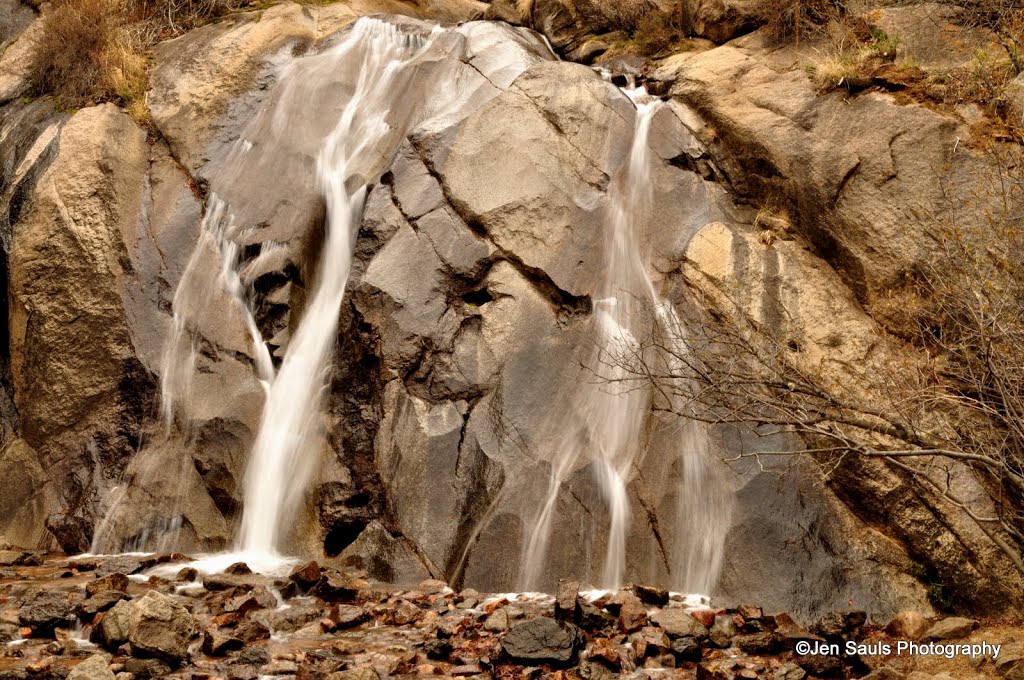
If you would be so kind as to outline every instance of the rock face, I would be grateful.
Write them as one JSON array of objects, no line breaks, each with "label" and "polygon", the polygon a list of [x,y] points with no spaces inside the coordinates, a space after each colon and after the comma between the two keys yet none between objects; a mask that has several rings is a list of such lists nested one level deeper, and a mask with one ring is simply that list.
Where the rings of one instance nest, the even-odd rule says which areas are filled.
[{"label": "rock face", "polygon": [[[414,15],[417,9],[386,1],[311,7],[287,2],[207,26],[157,47],[149,97],[154,138],[111,104],[58,114],[47,103],[10,99],[0,119],[0,218],[8,301],[8,353],[0,357],[0,471],[14,483],[0,499],[0,532],[19,545],[69,550],[147,548],[214,550],[229,546],[241,503],[240,482],[264,401],[250,331],[222,275],[222,244],[233,245],[240,285],[248,286],[258,333],[278,362],[285,353],[317,276],[324,215],[314,171],[322,144],[355,83],[359,70],[297,57],[328,54],[356,15],[383,10]],[[587,67],[553,60],[538,36],[497,24],[470,22],[448,32],[417,66],[420,79],[387,114],[400,134],[372,172],[342,311],[316,473],[286,550],[390,580],[415,583],[430,577],[498,592],[520,587],[542,507],[552,501],[544,565],[531,586],[554,591],[559,576],[594,582],[603,578],[611,512],[596,457],[555,465],[557,449],[572,425],[574,397],[595,382],[580,363],[594,348],[595,306],[614,242],[608,230],[642,120],[626,95]],[[929,208],[943,199],[930,171],[964,133],[953,120],[873,94],[848,102],[817,94],[801,71],[778,72],[754,57],[753,37],[672,62],[658,73],[673,95],[650,119],[650,208],[638,231],[638,257],[658,294],[678,310],[731,287],[745,291],[743,312],[769,325],[780,308],[792,311],[808,366],[835,358],[834,378],[870,390],[863,373],[903,351],[863,310],[930,250],[922,235]],[[800,448],[791,436],[754,437],[723,427],[681,435],[679,423],[653,405],[641,404],[639,462],[622,475],[627,502],[624,578],[792,611],[806,619],[849,602],[885,617],[908,608],[931,614],[925,587],[911,576],[917,559],[995,601],[1016,602],[1006,566],[963,517],[929,507],[884,466],[843,467],[832,488],[819,484],[816,465],[738,463],[688,487],[687,450],[706,447],[710,462],[733,452]],[[99,635],[113,649],[124,642],[171,663],[180,658],[191,631],[189,613],[169,598],[152,593],[132,604],[119,600],[104,614]],[[649,643],[686,656],[709,631],[687,614],[647,618],[642,604],[631,600],[619,609],[620,625]],[[552,622],[515,624],[507,611],[492,624],[510,627],[508,655],[549,654],[553,662],[576,652],[573,631]],[[357,588],[317,566],[295,583],[347,602]],[[788,217],[767,241],[750,203],[778,195]],[[720,580],[709,555],[679,549],[712,527],[725,546]],[[202,213],[227,208],[236,220],[222,235],[199,234]],[[965,191],[977,159],[966,152],[946,188]],[[392,29],[422,39],[432,26],[395,17]],[[245,577],[207,577],[209,590],[242,587]],[[210,633],[209,648],[221,654],[242,638]],[[535,26],[559,8],[533,3]],[[565,46],[582,37],[565,16]],[[183,349],[166,338],[189,337]]]}]

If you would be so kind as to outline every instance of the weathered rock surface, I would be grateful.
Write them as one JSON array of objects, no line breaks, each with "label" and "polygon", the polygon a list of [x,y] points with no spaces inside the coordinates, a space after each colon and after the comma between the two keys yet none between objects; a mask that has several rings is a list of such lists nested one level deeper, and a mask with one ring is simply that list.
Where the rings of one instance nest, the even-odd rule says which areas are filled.
[{"label": "weathered rock surface", "polygon": [[191,615],[187,609],[173,598],[151,590],[143,597],[133,602],[129,619],[128,638],[134,651],[144,656],[156,656],[172,662],[178,662],[187,656],[187,647],[194,630],[194,623]]},{"label": "weathered rock surface", "polygon": [[540,663],[570,664],[574,659],[585,641],[580,632],[571,624],[562,623],[543,617],[519,623],[511,629],[502,641],[502,648],[512,661],[525,664]]},{"label": "weathered rock surface", "polygon": [[114,680],[115,676],[110,669],[107,659],[101,655],[93,655],[75,666],[67,676],[67,680]]},{"label": "weathered rock surface", "polygon": [[[325,60],[303,74],[323,88],[285,112],[286,129],[253,123],[255,113],[284,99],[280,79],[301,54],[324,54],[338,31],[360,14],[384,10],[407,14],[431,11],[381,0],[315,7],[284,3],[203,27],[157,48],[148,102],[159,140],[110,104],[57,115],[43,103],[18,100],[28,15],[16,9],[0,53],[0,176],[10,352],[0,359],[0,474],[15,481],[0,500],[0,532],[24,547],[122,549],[143,544],[209,549],[228,546],[241,501],[239,486],[264,395],[252,366],[254,353],[235,301],[215,279],[222,266],[211,239],[192,253],[211,189],[234,209],[238,222],[228,236],[239,246],[263,338],[280,359],[315,276],[323,210],[312,170],[322,140],[356,75]],[[343,311],[319,470],[288,549],[383,579],[415,583],[431,576],[496,591],[522,586],[523,558],[552,476],[552,450],[567,420],[560,409],[585,382],[579,359],[593,333],[592,297],[607,263],[609,195],[626,166],[637,110],[623,93],[583,66],[553,60],[537,37],[494,24],[468,23],[424,59],[417,77],[451,96],[415,122],[371,185]],[[965,133],[960,121],[874,93],[845,102],[837,95],[818,96],[802,71],[778,71],[760,60],[753,36],[666,65],[656,76],[673,83],[673,96],[652,121],[651,217],[641,230],[654,286],[680,308],[694,287],[709,295],[726,284],[750,292],[743,311],[767,325],[782,307],[792,313],[807,365],[835,359],[834,378],[873,388],[843,366],[874,366],[901,351],[863,310],[930,251],[923,227],[946,191],[965,192],[982,160],[955,143]],[[932,614],[907,549],[936,565],[943,580],[989,596],[982,604],[1015,601],[1007,567],[962,517],[930,508],[882,465],[843,468],[834,489],[820,487],[814,465],[762,470],[739,463],[723,496],[735,497],[718,596],[788,608],[807,621],[848,601],[884,616],[905,608]],[[625,578],[685,589],[696,577],[673,567],[683,473],[678,431],[667,418],[648,410],[642,426],[647,454],[625,481],[631,509]],[[603,566],[608,509],[591,461],[582,458],[560,473],[546,568],[537,586],[552,590],[559,575],[595,581]],[[184,320],[197,349],[181,400],[167,405],[170,426],[155,421],[172,298],[183,276],[197,313]],[[689,658],[701,628],[669,628],[632,602],[619,608],[620,625],[652,649]],[[592,33],[564,4],[538,0],[529,10],[564,52],[581,46]],[[111,649],[131,637],[124,615],[145,629],[142,606],[111,598],[90,606]],[[693,16],[720,40],[747,30],[743,10],[703,2]],[[207,589],[242,598],[230,613],[242,616],[266,607],[267,597],[248,596],[254,580],[220,575],[206,578]],[[752,442],[725,428],[711,431],[712,454],[800,445],[788,437]],[[767,238],[753,213],[731,199],[756,203],[781,195],[787,215]],[[348,605],[358,586],[313,572],[294,581]],[[225,653],[240,640],[270,636],[266,622],[210,635],[209,649]],[[171,661],[180,658],[185,619],[174,609],[175,638],[131,643]],[[234,168],[231,147],[242,135],[262,154],[283,133],[282,149]],[[294,617],[282,626],[346,628],[360,617],[340,610],[333,619]],[[609,613],[573,602],[567,614],[606,627]],[[412,86],[393,116],[405,115],[431,88]],[[941,188],[933,173],[955,147],[958,161]],[[482,9],[471,2],[438,9],[459,18]],[[763,632],[719,628],[717,640]],[[423,35],[429,26],[396,20],[406,30]],[[517,627],[507,610],[491,628]],[[408,607],[388,620],[421,620]],[[767,648],[771,640],[749,637],[747,647]]]}]

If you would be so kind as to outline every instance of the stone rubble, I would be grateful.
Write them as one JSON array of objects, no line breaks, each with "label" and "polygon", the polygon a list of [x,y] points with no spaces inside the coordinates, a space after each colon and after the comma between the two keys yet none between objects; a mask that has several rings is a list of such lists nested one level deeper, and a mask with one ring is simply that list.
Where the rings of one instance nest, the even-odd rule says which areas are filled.
[{"label": "stone rubble", "polygon": [[[804,644],[893,643],[895,634],[918,640],[955,640],[969,635],[980,622],[956,616],[931,622],[914,612],[901,612],[884,628],[859,611],[831,612],[805,628],[785,613],[767,614],[758,606],[689,609],[662,589],[639,584],[589,599],[578,583],[560,581],[557,596],[489,595],[467,589],[457,593],[440,581],[428,580],[409,590],[371,580],[363,574],[311,562],[295,567],[286,578],[253,574],[246,564],[231,565],[229,574],[206,575],[199,584],[184,555],[80,560],[37,554],[9,558],[0,574],[0,643],[0,680],[141,680],[164,677],[197,680],[376,680],[396,676],[435,676],[524,680],[539,678],[598,680],[614,676],[705,679],[768,678],[775,680],[859,677],[893,680],[911,678],[884,656],[794,653],[799,642]],[[979,659],[978,670],[1013,678],[1024,670],[1019,646],[1008,645],[1002,658]],[[183,562],[177,581],[146,573],[145,569],[168,561]],[[115,564],[136,575],[111,570]]]}]

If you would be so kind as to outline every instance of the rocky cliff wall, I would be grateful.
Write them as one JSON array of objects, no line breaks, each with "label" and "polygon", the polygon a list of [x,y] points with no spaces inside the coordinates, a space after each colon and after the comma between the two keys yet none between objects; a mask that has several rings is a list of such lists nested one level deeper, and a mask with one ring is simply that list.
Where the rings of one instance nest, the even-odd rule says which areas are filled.
[{"label": "rocky cliff wall", "polygon": [[[414,581],[431,575],[490,591],[517,587],[530,530],[551,474],[548,452],[568,419],[563,407],[581,382],[580,359],[587,346],[591,299],[607,246],[597,225],[637,122],[627,97],[586,67],[534,57],[522,74],[507,78],[469,57],[463,73],[486,97],[454,119],[429,120],[411,133],[368,196],[339,337],[320,473],[292,538],[294,552],[329,555],[391,580]],[[56,114],[47,100],[23,101],[24,83],[11,66],[0,131],[2,220],[8,305],[1,465],[11,482],[0,531],[16,544],[81,551],[99,534],[112,549],[159,544],[194,550],[226,548],[238,517],[240,480],[262,401],[247,338],[224,295],[211,295],[196,323],[202,339],[189,399],[170,433],[158,422],[158,394],[175,290],[192,253],[211,178],[294,54],[328,45],[332,33],[360,14],[382,10],[417,15],[423,10],[396,4],[307,7],[286,3],[199,29],[157,48],[148,101],[154,130],[148,133],[112,105]],[[753,317],[779,305],[796,311],[808,351],[866,367],[905,351],[863,309],[927,249],[920,226],[934,189],[925,170],[946,156],[960,131],[955,120],[878,95],[849,104],[817,95],[803,72],[778,72],[743,45],[722,47],[675,62],[656,76],[672,86],[672,99],[652,123],[654,209],[644,237],[656,283],[679,308],[729,282],[749,292]],[[734,503],[717,596],[810,614],[848,603],[879,613],[929,608],[924,585],[910,576],[924,562],[950,583],[970,583],[979,608],[1012,608],[1020,596],[1007,566],[966,519],[908,491],[885,466],[851,471],[827,486],[813,464],[764,468],[747,463],[721,467]],[[290,126],[294,165],[258,168],[240,195],[289,204],[243,243],[251,259],[264,239],[284,244],[281,257],[253,272],[260,329],[273,349],[281,349],[301,312],[319,238],[321,206],[301,170],[310,166],[304,127]],[[647,454],[627,485],[633,513],[627,548],[627,578],[685,587],[670,555],[678,523],[680,434],[677,425],[652,412],[643,425]],[[604,553],[608,513],[591,468],[571,469],[560,492],[543,586],[562,576],[597,579]],[[756,203],[770,192],[791,205],[797,238],[759,239]],[[710,433],[716,457],[780,444],[722,427]],[[480,26],[479,51],[510,36],[508,29]],[[191,265],[217,271],[212,252]],[[0,61],[13,60],[20,40],[6,46]]]}]

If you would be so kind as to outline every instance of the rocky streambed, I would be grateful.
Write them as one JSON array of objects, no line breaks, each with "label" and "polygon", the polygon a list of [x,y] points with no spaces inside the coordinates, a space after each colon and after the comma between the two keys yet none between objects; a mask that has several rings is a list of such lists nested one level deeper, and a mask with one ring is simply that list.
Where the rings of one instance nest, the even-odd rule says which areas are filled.
[{"label": "rocky streambed", "polygon": [[[725,609],[649,586],[634,585],[617,592],[584,590],[575,582],[561,581],[556,596],[537,594],[485,594],[469,589],[457,592],[435,579],[408,589],[368,579],[365,574],[310,562],[294,566],[286,576],[255,575],[245,563],[234,563],[221,573],[202,575],[183,554],[68,557],[16,550],[0,552],[0,601],[2,605],[0,678],[136,679],[165,677],[246,680],[271,677],[304,679],[359,680],[404,676],[530,678],[545,677],[598,679],[620,674],[633,677],[772,678],[788,680],[817,677],[936,678],[936,669],[958,669],[956,677],[991,676],[1020,677],[1024,667],[1011,630],[956,617],[930,621],[910,611],[896,616],[885,628],[859,611],[834,612],[805,627],[785,613],[768,614],[754,604]],[[1000,653],[953,659],[870,654],[895,639],[987,641],[1002,645]],[[844,645],[849,640],[863,641],[869,654],[797,654],[803,643]]]}]

